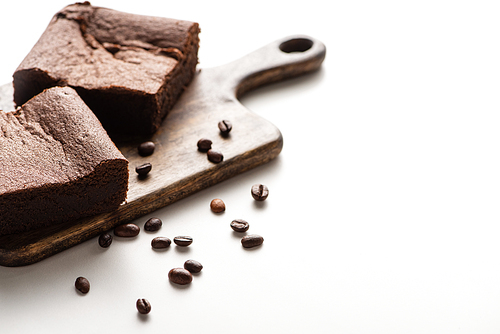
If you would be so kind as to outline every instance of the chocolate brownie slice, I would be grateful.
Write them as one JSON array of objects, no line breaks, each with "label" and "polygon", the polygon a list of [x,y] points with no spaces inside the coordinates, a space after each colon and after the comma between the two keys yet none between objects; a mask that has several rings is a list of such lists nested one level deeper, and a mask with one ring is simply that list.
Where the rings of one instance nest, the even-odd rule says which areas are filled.
[{"label": "chocolate brownie slice", "polygon": [[0,235],[16,233],[114,210],[125,200],[128,186],[128,162],[116,147],[96,117],[73,89],[69,87],[54,87],[44,91],[13,112],[7,113],[0,111]]},{"label": "chocolate brownie slice", "polygon": [[73,87],[98,117],[108,133],[131,134],[150,134],[155,132],[184,89],[192,80],[198,60],[197,56],[199,41],[199,27],[197,23],[172,19],[131,14],[100,7],[95,7],[86,2],[67,6],[55,15],[38,41],[14,73],[14,101],[19,106],[46,88],[54,86],[68,86]]}]

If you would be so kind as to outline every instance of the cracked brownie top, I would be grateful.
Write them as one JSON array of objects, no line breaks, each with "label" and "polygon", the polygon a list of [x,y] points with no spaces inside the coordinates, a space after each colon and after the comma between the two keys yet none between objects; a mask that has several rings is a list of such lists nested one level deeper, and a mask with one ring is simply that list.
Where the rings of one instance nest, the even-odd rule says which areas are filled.
[{"label": "cracked brownie top", "polygon": [[84,87],[88,89],[110,86],[119,86],[154,94],[159,90],[164,81],[165,73],[169,73],[184,56],[188,32],[191,22],[156,17],[142,16],[119,12],[110,9],[76,4],[65,8],[55,15],[31,54],[20,64],[19,69],[28,69],[35,68],[48,72],[50,76],[56,80],[62,80],[64,85]]}]

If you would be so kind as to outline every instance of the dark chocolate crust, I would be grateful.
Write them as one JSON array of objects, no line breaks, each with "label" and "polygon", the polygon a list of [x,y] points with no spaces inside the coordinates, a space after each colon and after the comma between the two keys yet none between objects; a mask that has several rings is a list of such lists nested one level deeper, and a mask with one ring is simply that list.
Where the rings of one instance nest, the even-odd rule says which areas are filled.
[{"label": "dark chocolate crust", "polygon": [[108,132],[122,134],[150,134],[155,132],[184,89],[193,78],[198,61],[199,27],[197,23],[172,19],[131,14],[104,8],[92,6],[88,3],[77,3],[66,7],[55,15],[38,41],[14,73],[14,100],[17,105],[21,105],[44,89],[53,86],[69,86],[74,88],[98,117]]},{"label": "dark chocolate crust", "polygon": [[54,87],[44,91],[13,112],[6,113],[0,111],[0,235],[16,233],[114,210],[125,200],[128,186],[128,162],[116,147],[96,117],[73,89],[69,87]]}]

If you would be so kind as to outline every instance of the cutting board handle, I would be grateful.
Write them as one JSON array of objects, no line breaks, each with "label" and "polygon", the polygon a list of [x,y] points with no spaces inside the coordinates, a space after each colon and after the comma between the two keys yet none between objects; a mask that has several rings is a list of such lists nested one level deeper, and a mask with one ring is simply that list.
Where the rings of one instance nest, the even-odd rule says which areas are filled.
[{"label": "cutting board handle", "polygon": [[263,85],[294,77],[317,70],[321,66],[326,54],[326,48],[324,44],[318,40],[305,35],[292,35],[273,42],[235,61],[219,67],[216,69],[221,73],[227,73],[226,83],[237,98],[249,91]]}]

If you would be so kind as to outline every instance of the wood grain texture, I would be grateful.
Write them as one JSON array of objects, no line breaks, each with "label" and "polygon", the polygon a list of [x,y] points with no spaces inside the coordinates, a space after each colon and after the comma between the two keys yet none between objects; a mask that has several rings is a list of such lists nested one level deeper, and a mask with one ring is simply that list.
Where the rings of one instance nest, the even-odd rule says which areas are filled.
[{"label": "wood grain texture", "polygon": [[[0,266],[20,266],[34,263],[98,235],[120,224],[131,221],[238,174],[270,161],[280,153],[283,143],[282,135],[274,125],[245,108],[238,100],[241,95],[250,90],[266,84],[280,81],[316,70],[320,67],[326,53],[326,48],[321,42],[310,37],[297,35],[278,40],[238,60],[219,67],[198,70],[193,80],[155,134],[149,137],[113,138],[118,147],[130,163],[129,189],[126,203],[113,212],[32,231],[25,233],[0,237]],[[223,153],[224,159],[220,164],[209,163],[206,153],[198,152],[196,142],[203,137],[213,140],[213,147]],[[0,106],[7,112],[11,106],[12,88],[9,84],[0,87]],[[157,145],[154,154],[148,157],[140,157],[137,152],[137,145],[146,140],[152,140]],[[217,124],[222,118],[232,121],[233,128],[228,137],[221,137]],[[140,179],[135,172],[135,167],[146,162],[152,163],[153,168],[146,178]]]}]

